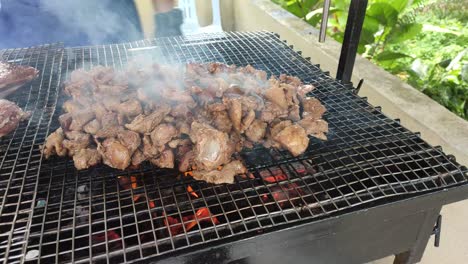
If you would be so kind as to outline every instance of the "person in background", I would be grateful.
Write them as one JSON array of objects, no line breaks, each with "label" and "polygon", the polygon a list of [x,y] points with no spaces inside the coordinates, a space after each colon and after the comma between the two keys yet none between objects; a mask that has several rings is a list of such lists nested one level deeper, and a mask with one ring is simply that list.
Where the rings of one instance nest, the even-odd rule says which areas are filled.
[{"label": "person in background", "polygon": [[181,10],[175,7],[175,0],[152,0],[155,13],[155,22],[156,28],[155,37],[182,36],[181,26],[183,23],[183,15]]},{"label": "person in background", "polygon": [[133,0],[33,0],[0,0],[0,49],[35,46],[48,43],[63,42],[65,46],[77,46],[116,43],[138,40],[143,38],[140,22]]}]

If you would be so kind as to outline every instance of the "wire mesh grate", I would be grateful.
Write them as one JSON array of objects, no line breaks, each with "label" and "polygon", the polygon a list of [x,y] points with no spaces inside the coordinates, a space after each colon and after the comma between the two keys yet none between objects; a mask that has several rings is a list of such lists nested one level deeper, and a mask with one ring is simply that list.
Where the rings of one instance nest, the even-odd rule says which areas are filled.
[{"label": "wire mesh grate", "polygon": [[[388,201],[467,183],[466,168],[462,168],[439,150],[432,147],[354,94],[353,90],[340,84],[291,49],[275,35],[266,32],[208,34],[186,37],[155,39],[123,44],[65,49],[55,46],[47,46],[31,49],[2,51],[1,56],[9,61],[22,58],[20,62],[41,69],[41,77],[11,99],[34,114],[28,124],[22,124],[12,135],[0,140],[0,194],[0,260],[13,263],[88,262],[106,263],[127,262],[168,255],[245,237],[361,208],[372,203],[384,203]],[[287,151],[269,150],[260,147],[241,153],[253,178],[237,178],[233,185],[213,185],[184,178],[174,171],[158,169],[148,164],[135,171],[117,171],[101,166],[85,171],[75,171],[72,161],[56,158],[42,162],[38,148],[48,133],[59,126],[57,121],[63,97],[59,96],[60,85],[75,68],[89,69],[99,64],[123,69],[130,60],[141,56],[149,57],[160,63],[177,64],[189,62],[210,62],[215,61],[244,66],[248,64],[276,75],[283,73],[297,76],[306,83],[310,83],[318,87],[311,94],[323,102],[328,110],[325,117],[330,127],[329,140],[324,142],[312,138],[305,155],[292,158]],[[119,179],[133,179],[135,187],[124,189]],[[202,219],[196,214],[202,208],[208,208],[212,215]],[[198,196],[193,196],[185,189],[190,185]]]}]

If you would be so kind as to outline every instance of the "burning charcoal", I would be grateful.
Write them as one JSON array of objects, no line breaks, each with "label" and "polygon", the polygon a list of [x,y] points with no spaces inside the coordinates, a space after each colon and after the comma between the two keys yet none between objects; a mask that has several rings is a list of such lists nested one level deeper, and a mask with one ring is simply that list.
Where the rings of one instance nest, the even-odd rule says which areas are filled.
[{"label": "burning charcoal", "polygon": [[[300,204],[300,200],[297,199],[293,201],[291,201],[292,199],[300,197],[300,196],[305,194],[303,190],[295,183],[289,183],[287,184],[283,184],[279,186],[274,186],[270,187],[270,192],[271,190],[273,200],[277,202],[281,208],[284,208],[291,205],[288,201],[290,201],[294,203],[298,203],[299,204],[294,204],[292,205],[297,206]],[[262,199],[264,202],[268,202],[269,200],[268,196],[263,194]]]},{"label": "burning charcoal", "polygon": [[138,185],[136,176],[129,176],[131,177],[124,176],[120,176],[117,178],[119,183],[123,190],[136,189]]},{"label": "burning charcoal", "polygon": [[183,230],[182,225],[181,225],[179,220],[178,219],[171,216],[167,216],[167,221],[165,218],[164,223],[167,227],[168,227],[172,236],[175,236],[181,233],[182,233]]},{"label": "burning charcoal", "polygon": [[191,185],[187,186],[187,192],[189,192],[189,194],[196,198],[199,198],[198,194],[194,191],[192,187],[190,186]]},{"label": "burning charcoal", "polygon": [[270,183],[274,183],[286,180],[289,178],[283,174],[278,174],[280,175],[275,175],[262,177],[262,179],[266,182]]},{"label": "burning charcoal", "polygon": [[[113,249],[113,250],[122,248],[122,242],[121,237],[117,232],[113,230],[109,230],[109,231],[96,234],[92,236],[92,244],[96,244],[113,241],[115,243],[108,243],[109,247],[109,249]],[[101,248],[99,246],[96,250],[100,252],[103,249],[105,250],[105,248]],[[105,247],[105,244],[101,246]],[[106,239],[106,235],[107,237],[107,242]]]}]

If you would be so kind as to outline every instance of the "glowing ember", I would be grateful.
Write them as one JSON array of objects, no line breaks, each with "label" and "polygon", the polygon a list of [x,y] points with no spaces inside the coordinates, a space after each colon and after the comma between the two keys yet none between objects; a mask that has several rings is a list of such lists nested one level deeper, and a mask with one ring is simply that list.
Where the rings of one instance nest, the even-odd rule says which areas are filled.
[{"label": "glowing ember", "polygon": [[137,180],[136,176],[130,176],[131,180],[131,185],[132,189],[136,189],[137,187]]},{"label": "glowing ember", "polygon": [[199,198],[198,194],[196,193],[190,185],[188,185],[187,190],[189,193],[191,195],[196,198]]},{"label": "glowing ember", "polygon": [[103,232],[92,236],[92,239],[94,243],[97,243],[106,242],[106,234],[107,236],[107,241],[111,241],[120,239],[121,238],[119,234],[113,230],[110,230],[105,233]]},{"label": "glowing ember", "polygon": [[[198,209],[195,215],[182,216],[182,219],[186,232],[190,231],[194,227],[197,225],[197,219],[199,224],[204,222],[214,224],[216,225],[220,223],[218,219],[214,216],[212,216],[208,208],[205,207]],[[168,221],[164,220],[164,224],[169,227],[170,231],[173,236],[177,235],[183,232],[183,227],[179,220],[179,219],[169,216],[167,216],[167,220]]]},{"label": "glowing ember", "polygon": [[137,177],[135,176],[129,176],[131,177],[123,176],[118,176],[118,179],[117,177],[120,186],[121,186],[123,190],[136,189],[138,186],[137,181]]},{"label": "glowing ember", "polygon": [[[279,186],[274,186],[270,188],[272,195],[273,199],[279,204],[279,206],[283,208],[286,205],[291,205],[292,201],[290,200],[298,200],[294,198],[296,198],[301,197],[299,196],[304,195],[304,191],[301,189],[299,187],[296,183],[288,183],[290,184],[286,184]],[[269,199],[268,195],[264,195],[263,194],[262,199],[265,203],[269,201]]]},{"label": "glowing ember", "polygon": [[289,178],[286,175],[282,174],[278,175],[274,175],[270,176],[262,177],[263,180],[269,183],[274,183],[286,180]]}]

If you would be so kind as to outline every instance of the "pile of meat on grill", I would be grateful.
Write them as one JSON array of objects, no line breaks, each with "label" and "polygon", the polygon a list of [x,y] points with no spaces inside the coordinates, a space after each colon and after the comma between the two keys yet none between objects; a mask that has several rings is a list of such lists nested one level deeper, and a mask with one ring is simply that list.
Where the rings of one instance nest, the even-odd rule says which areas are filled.
[{"label": "pile of meat on grill", "polygon": [[256,144],[263,144],[266,148],[286,149],[295,157],[305,152],[309,142],[309,135],[325,140],[329,125],[321,118],[326,109],[317,99],[304,96],[315,87],[302,84],[298,78],[284,75],[267,79],[267,73],[249,66],[239,67],[217,63],[203,64],[190,63],[182,67],[172,67],[155,64],[143,66],[130,65],[125,71],[118,71],[108,67],[98,66],[89,71],[75,70],[63,89],[72,98],[63,104],[65,113],[59,117],[61,127],[48,136],[42,150],[47,159],[52,155],[73,157],[75,167],[80,170],[102,163],[117,169],[139,166],[145,160],[161,168],[177,168],[183,172],[191,170],[194,178],[214,183],[232,183],[235,175],[246,173],[246,169],[236,154],[244,148],[251,148]]}]

